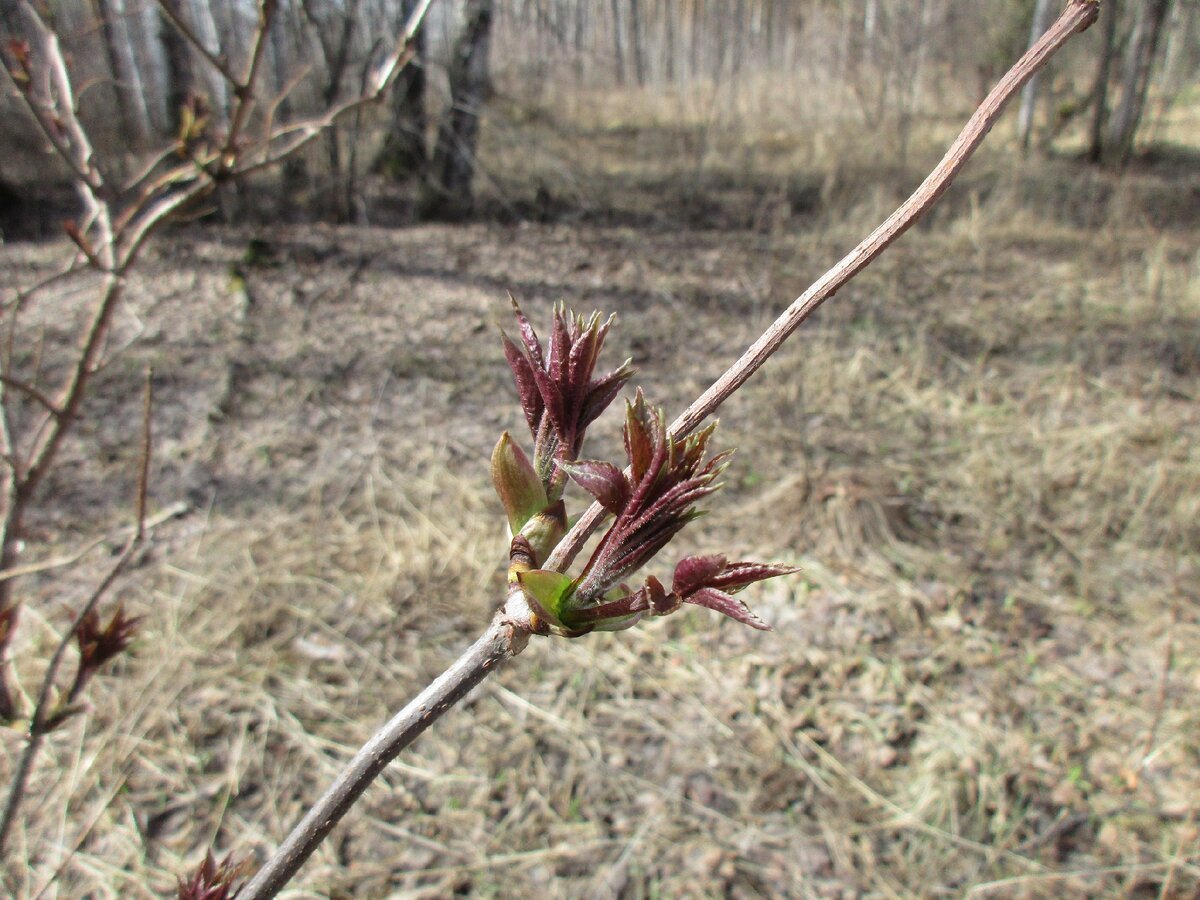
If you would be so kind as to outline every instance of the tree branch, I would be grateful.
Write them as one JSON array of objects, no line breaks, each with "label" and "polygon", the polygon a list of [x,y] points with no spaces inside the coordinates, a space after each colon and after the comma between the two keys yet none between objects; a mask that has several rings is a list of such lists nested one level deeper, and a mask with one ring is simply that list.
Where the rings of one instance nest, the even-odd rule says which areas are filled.
[{"label": "tree branch", "polygon": [[44,675],[27,733],[27,741],[10,784],[4,808],[0,816],[0,858],[4,857],[8,837],[17,812],[24,797],[28,778],[31,773],[34,760],[49,729],[47,725],[51,718],[51,693],[55,686],[58,671],[75,634],[86,615],[95,608],[130,561],[141,541],[135,530],[111,569],[79,611],[60,640]]},{"label": "tree branch", "polygon": [[41,406],[52,415],[56,416],[60,414],[60,410],[48,396],[34,386],[0,373],[0,384],[24,394]]},{"label": "tree branch", "polygon": [[151,417],[153,400],[151,377],[148,369],[145,380],[135,500],[135,525],[121,553],[108,572],[78,612],[59,642],[44,674],[27,733],[27,743],[18,762],[0,818],[0,859],[4,856],[8,836],[25,793],[28,778],[32,771],[33,763],[46,734],[54,728],[51,697],[63,659],[83,621],[96,607],[128,564],[144,541],[146,530],[146,495],[152,436]]},{"label": "tree branch", "polygon": [[181,35],[226,81],[232,84],[238,84],[237,79],[225,60],[208,49],[190,26],[172,6],[167,0],[158,0],[158,7]]},{"label": "tree branch", "polygon": [[232,165],[236,158],[238,137],[248,118],[253,102],[254,87],[266,45],[273,16],[277,7],[277,0],[260,0],[258,7],[258,21],[244,79],[233,84],[236,102],[221,160]]},{"label": "tree branch", "polygon": [[322,797],[308,811],[281,846],[238,895],[239,900],[258,900],[275,896],[358,799],[379,773],[432,723],[505,661],[523,651],[530,634],[525,625],[502,610],[498,612],[486,632],[445,671],[370,739],[359,751]]},{"label": "tree branch", "polygon": [[[816,309],[835,294],[924,216],[949,187],[995,124],[1010,100],[1073,36],[1092,25],[1100,12],[1098,0],[1070,0],[1069,6],[1044,35],[1015,64],[985,98],[942,159],[912,195],[896,211],[789,306],[756,342],[671,424],[670,431],[676,438],[687,434],[739,389]],[[603,508],[595,502],[581,517],[547,560],[544,567],[562,572],[570,565],[605,514]]]}]

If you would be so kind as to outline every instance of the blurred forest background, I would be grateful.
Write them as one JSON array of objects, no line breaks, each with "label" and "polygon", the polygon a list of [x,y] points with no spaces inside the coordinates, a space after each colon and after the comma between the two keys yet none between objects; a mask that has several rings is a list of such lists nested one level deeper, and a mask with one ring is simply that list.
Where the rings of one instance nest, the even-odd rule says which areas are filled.
[{"label": "blurred forest background", "polygon": [[[432,0],[414,59],[381,102],[350,109],[295,156],[220,186],[152,237],[130,268],[78,421],[25,517],[17,567],[0,573],[23,607],[8,663],[27,702],[64,627],[107,570],[131,520],[144,368],[153,366],[152,544],[104,602],[142,617],[132,651],[92,681],[74,716],[45,740],[0,878],[12,896],[157,897],[212,849],[242,857],[271,849],[360,744],[479,633],[503,591],[504,525],[486,468],[497,435],[523,426],[497,337],[511,290],[541,328],[554,302],[619,314],[608,361],[632,357],[649,397],[674,415],[726,368],[787,303],[893,210],[930,169],[984,94],[1064,5],[1052,0]],[[1100,19],[1032,82],[937,208],[826,306],[721,411],[721,442],[740,448],[710,515],[654,569],[696,551],[793,562],[803,573],[745,594],[776,632],[762,636],[697,610],[614,635],[536,642],[394,763],[299,876],[296,897],[1194,896],[1200,885],[1200,236],[1200,1],[1105,0]],[[222,145],[240,100],[220,69],[242,72],[260,14],[252,0],[37,0],[61,42],[99,165],[116,186]],[[48,149],[6,75],[0,99],[0,281],[12,385],[69,376],[100,276],[54,276],[78,253],[63,227],[81,214],[70,169]],[[415,0],[277,0],[245,137],[304,124],[365,93]],[[4,53],[16,72],[29,21],[15,0],[0,0]],[[47,400],[12,387],[2,393],[10,424],[35,423]],[[620,437],[612,414],[592,427],[588,456],[619,457]],[[8,784],[24,734],[0,728],[0,784]]]},{"label": "blurred forest background", "polygon": [[[649,157],[674,160],[684,198],[705,195],[704,178],[730,172],[789,176],[792,195],[862,164],[900,174],[912,161],[914,134],[925,140],[963,117],[1058,10],[1051,0],[948,2],[944,0],[788,2],[784,0],[510,0],[448,0],[431,5],[414,62],[403,74],[386,106],[359,110],[283,173],[275,204],[225,208],[226,214],[395,224],[417,218],[499,213],[519,218],[593,212],[609,205],[604,187],[615,173],[602,161],[587,158],[614,148],[632,167]],[[246,57],[258,25],[258,5],[250,0],[64,0],[45,7],[82,90],[80,113],[102,156],[120,167],[161,148],[198,117],[211,135],[229,127],[232,87],[180,32],[180,25],[219,62]],[[1148,146],[1163,138],[1169,113],[1193,82],[1200,56],[1196,2],[1156,0],[1144,3],[1107,2],[1097,32],[1058,61],[1025,92],[1016,140],[1028,151],[1062,150],[1092,161],[1125,164],[1139,139]],[[258,114],[281,124],[309,117],[359,93],[417,5],[416,0],[281,0],[271,22]],[[8,206],[26,203],[26,216],[53,219],[38,188],[64,174],[10,96],[3,110],[6,123],[0,179]],[[21,35],[17,0],[5,0],[0,20],[11,35]],[[476,174],[477,111],[487,108]],[[424,181],[425,199],[396,187]],[[22,228],[11,211],[7,229]]]}]

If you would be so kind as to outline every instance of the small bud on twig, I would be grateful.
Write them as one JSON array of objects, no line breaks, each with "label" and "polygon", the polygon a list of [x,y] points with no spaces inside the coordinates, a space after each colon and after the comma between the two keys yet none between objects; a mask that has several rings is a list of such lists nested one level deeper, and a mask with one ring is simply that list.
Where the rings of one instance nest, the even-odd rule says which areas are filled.
[{"label": "small bud on twig", "polygon": [[231,853],[218,863],[209,850],[205,858],[189,879],[179,878],[177,886],[177,900],[233,900],[241,893],[240,881],[246,872],[248,860],[244,860],[235,864]]}]

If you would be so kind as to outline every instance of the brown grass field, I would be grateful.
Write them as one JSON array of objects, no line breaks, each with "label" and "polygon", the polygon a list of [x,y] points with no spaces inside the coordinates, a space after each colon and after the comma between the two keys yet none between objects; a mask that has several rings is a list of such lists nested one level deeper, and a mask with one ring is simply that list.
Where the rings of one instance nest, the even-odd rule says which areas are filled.
[{"label": "brown grass field", "polygon": [[[695,548],[794,563],[803,574],[761,585],[746,598],[776,630],[762,635],[700,610],[580,641],[540,640],[401,756],[303,871],[288,897],[1193,897],[1200,883],[1200,145],[1182,106],[1173,143],[1120,178],[1064,158],[1021,163],[998,135],[934,215],[818,313],[722,412],[721,436],[740,450],[710,514],[653,568],[658,574]],[[131,657],[90,687],[91,710],[47,742],[15,842],[14,891],[24,897],[160,897],[211,846],[240,855],[271,849],[372,730],[447,664],[483,626],[502,593],[503,518],[487,481],[487,454],[501,429],[524,429],[496,337],[510,289],[540,322],[554,301],[619,314],[607,359],[633,357],[648,395],[674,413],[719,374],[789,301],[883,217],[935,157],[947,123],[930,123],[903,166],[857,137],[710,127],[646,112],[631,124],[593,108],[549,116],[498,113],[486,133],[484,192],[496,216],[471,226],[183,226],[152,244],[111,342],[127,346],[105,370],[34,525],[35,558],[57,560],[107,535],[80,560],[24,582],[28,609],[17,654],[27,691],[68,608],[88,592],[131,514],[141,369],[156,367],[154,509],[185,501],[189,511],[156,527],[154,550],[119,592],[145,623]],[[49,370],[90,290],[82,283],[40,305]],[[0,246],[4,285],[25,282],[63,257],[63,244]],[[612,410],[593,430],[591,453],[612,456],[619,444]],[[2,735],[1,784],[21,743],[16,732]]]}]

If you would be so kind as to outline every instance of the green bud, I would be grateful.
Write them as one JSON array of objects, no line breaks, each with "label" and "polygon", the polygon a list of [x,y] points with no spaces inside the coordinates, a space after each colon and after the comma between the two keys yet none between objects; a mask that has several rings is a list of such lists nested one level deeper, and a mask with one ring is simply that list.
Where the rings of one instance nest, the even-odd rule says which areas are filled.
[{"label": "green bud", "polygon": [[540,511],[526,522],[519,532],[520,536],[526,538],[533,550],[536,562],[540,564],[546,559],[566,533],[567,525],[564,501],[559,500]]},{"label": "green bud", "polygon": [[565,574],[548,570],[538,569],[519,573],[518,578],[528,597],[535,613],[545,618],[550,624],[559,628],[564,628],[562,617],[566,610],[573,592],[573,580]]},{"label": "green bud", "polygon": [[512,534],[517,535],[531,519],[546,508],[549,502],[543,485],[526,454],[512,439],[508,432],[504,432],[498,441],[491,458],[491,472],[495,489],[505,509]]}]

